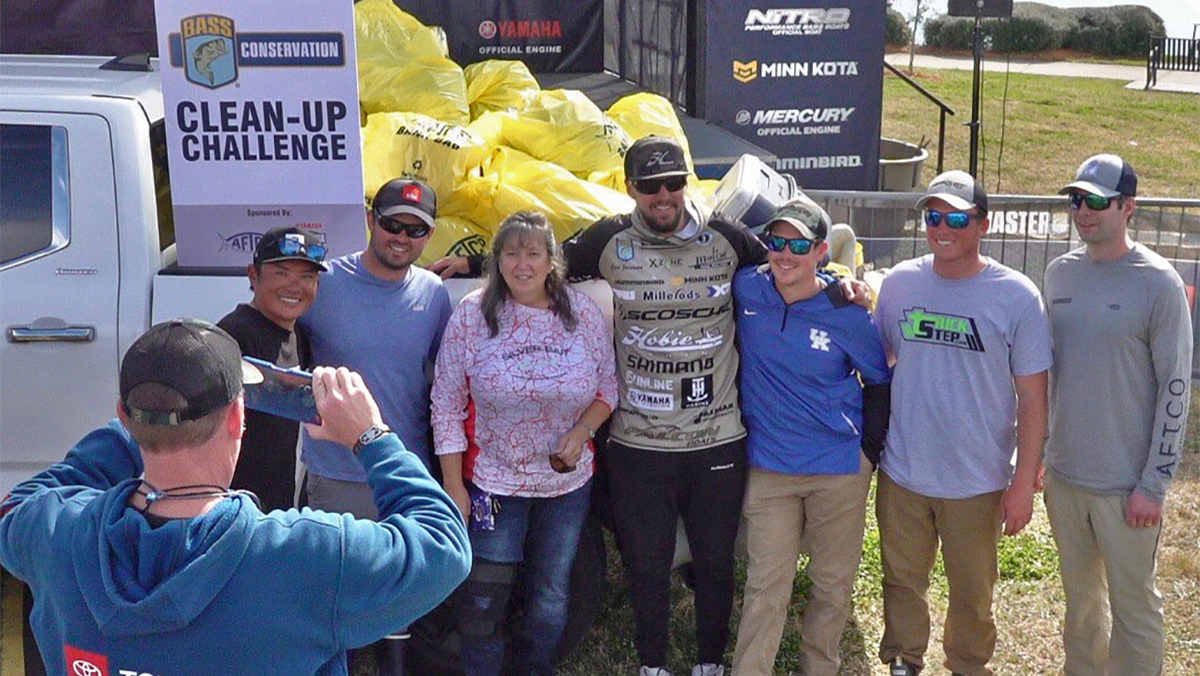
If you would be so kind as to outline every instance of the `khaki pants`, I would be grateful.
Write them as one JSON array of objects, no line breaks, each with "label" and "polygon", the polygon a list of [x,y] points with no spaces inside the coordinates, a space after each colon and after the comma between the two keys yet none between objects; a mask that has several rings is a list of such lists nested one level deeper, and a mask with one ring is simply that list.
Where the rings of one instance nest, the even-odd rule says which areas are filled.
[{"label": "khaki pants", "polygon": [[868,460],[862,456],[858,475],[790,475],[751,469],[743,512],[747,522],[747,545],[749,557],[744,602],[733,661],[734,676],[771,676],[783,631],[801,549],[811,554],[807,572],[812,583],[811,594],[802,618],[801,633],[804,673],[808,676],[835,676],[839,666],[839,644],[848,616],[854,579],[861,557],[866,501],[872,468]]},{"label": "khaki pants", "polygon": [[1131,528],[1124,521],[1125,496],[1107,496],[1090,493],[1047,472],[1045,476],[1045,501],[1055,541],[1058,548],[1066,602],[1064,636],[1066,676],[1158,676],[1162,671],[1164,647],[1163,600],[1155,585],[1157,546],[1161,527]]},{"label": "khaki pants", "polygon": [[949,592],[949,603],[943,641],[947,669],[968,676],[993,676],[987,665],[995,650],[996,632],[992,611],[993,589],[998,576],[997,545],[1000,532],[1000,506],[1003,490],[964,499],[942,499],[926,497],[903,488],[880,471],[876,508],[880,531],[883,569],[884,631],[880,647],[880,658],[886,663],[898,656],[916,665],[923,667],[930,634],[930,618],[926,594],[940,539]]}]

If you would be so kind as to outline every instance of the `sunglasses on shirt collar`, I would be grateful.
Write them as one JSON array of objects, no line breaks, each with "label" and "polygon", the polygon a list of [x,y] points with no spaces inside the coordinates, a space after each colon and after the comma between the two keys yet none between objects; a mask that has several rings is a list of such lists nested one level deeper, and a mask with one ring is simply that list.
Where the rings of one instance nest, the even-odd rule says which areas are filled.
[{"label": "sunglasses on shirt collar", "polygon": [[414,239],[422,238],[428,235],[432,228],[423,222],[415,224],[409,223],[405,223],[393,217],[383,216],[376,212],[376,221],[382,229],[391,234],[397,234],[404,232],[409,238]]}]

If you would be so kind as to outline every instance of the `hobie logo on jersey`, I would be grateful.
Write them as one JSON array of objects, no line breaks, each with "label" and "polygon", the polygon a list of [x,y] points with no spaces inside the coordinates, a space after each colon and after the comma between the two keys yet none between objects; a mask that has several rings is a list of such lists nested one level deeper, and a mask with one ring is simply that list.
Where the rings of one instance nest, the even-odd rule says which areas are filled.
[{"label": "hobie logo on jersey", "polygon": [[985,352],[981,336],[973,318],[929,312],[919,307],[904,310],[904,319],[900,322],[900,326],[903,340],[907,341],[949,346],[972,351]]},{"label": "hobie logo on jersey", "polygon": [[831,340],[827,332],[814,328],[810,330],[811,349],[830,352],[830,344]]},{"label": "hobie logo on jersey", "polygon": [[772,35],[797,36],[806,36],[819,35],[828,30],[848,30],[851,13],[850,8],[776,8],[764,10],[750,9],[744,23],[744,32],[766,32]]},{"label": "hobie logo on jersey", "polygon": [[705,329],[698,336],[674,329],[647,328],[635,325],[630,325],[621,340],[622,345],[635,347],[647,352],[681,352],[713,349],[723,344],[723,335]]}]

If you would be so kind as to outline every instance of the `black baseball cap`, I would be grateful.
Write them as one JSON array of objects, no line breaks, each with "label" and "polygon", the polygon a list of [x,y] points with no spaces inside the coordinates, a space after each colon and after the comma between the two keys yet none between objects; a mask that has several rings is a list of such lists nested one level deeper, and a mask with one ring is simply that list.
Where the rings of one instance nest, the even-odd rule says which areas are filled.
[{"label": "black baseball cap", "polygon": [[427,185],[417,180],[398,178],[385,183],[376,193],[371,205],[377,215],[387,217],[405,213],[415,215],[430,227],[434,227],[437,209],[437,197],[435,191]]},{"label": "black baseball cap", "polygon": [[256,266],[266,263],[289,260],[297,260],[312,263],[324,272],[329,270],[328,264],[324,262],[327,252],[326,247],[320,235],[309,229],[293,226],[284,226],[271,229],[262,236],[256,248],[253,261]]},{"label": "black baseball cap", "polygon": [[[221,328],[199,319],[183,318],[157,324],[136,340],[122,360],[119,378],[121,404],[131,420],[148,425],[176,425],[203,417],[234,401],[243,389],[243,384],[261,382],[263,376],[254,367],[243,362],[239,344]],[[186,403],[186,407],[169,410],[151,410],[130,406],[129,399],[138,386],[155,383],[175,391]]]},{"label": "black baseball cap", "polygon": [[638,140],[631,145],[624,158],[624,167],[626,178],[631,181],[681,175],[686,176],[690,174],[685,153],[681,145],[672,138],[661,136],[648,136]]}]

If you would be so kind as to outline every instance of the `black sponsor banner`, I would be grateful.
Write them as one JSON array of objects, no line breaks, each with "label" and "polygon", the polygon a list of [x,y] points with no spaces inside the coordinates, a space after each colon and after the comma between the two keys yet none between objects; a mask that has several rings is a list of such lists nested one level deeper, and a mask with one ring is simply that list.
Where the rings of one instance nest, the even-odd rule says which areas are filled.
[{"label": "black sponsor banner", "polygon": [[397,5],[426,24],[439,26],[446,32],[451,59],[462,65],[490,59],[521,60],[534,72],[597,72],[603,70],[603,0],[474,0],[463,2],[447,2],[443,0],[395,0]]},{"label": "black sponsor banner", "polygon": [[794,176],[804,188],[877,190],[884,48],[885,3],[873,0],[710,0],[707,5],[705,118],[777,155],[776,169]]}]

